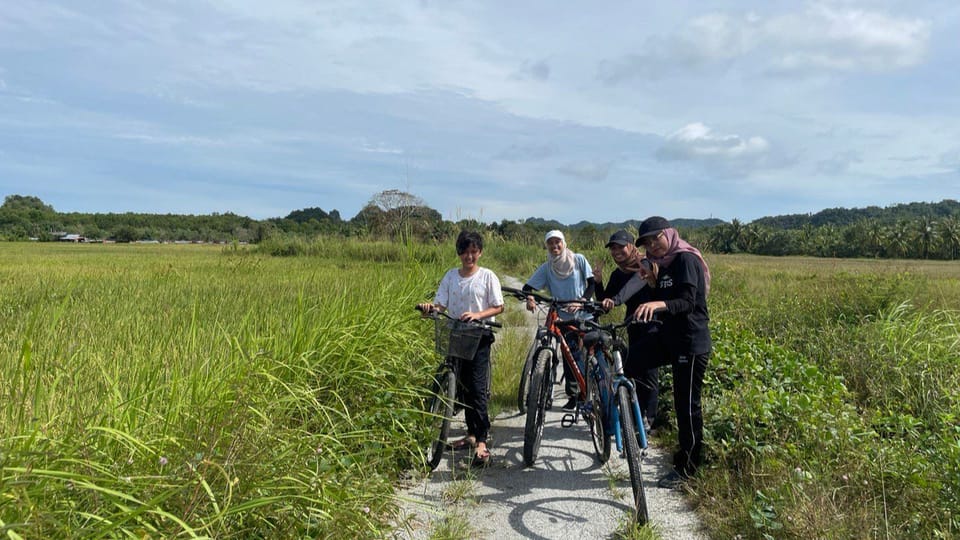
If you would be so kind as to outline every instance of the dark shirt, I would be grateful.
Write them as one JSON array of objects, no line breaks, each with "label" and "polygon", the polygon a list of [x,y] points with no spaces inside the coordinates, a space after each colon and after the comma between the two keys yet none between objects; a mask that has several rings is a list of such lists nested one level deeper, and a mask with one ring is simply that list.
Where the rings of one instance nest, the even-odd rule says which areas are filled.
[{"label": "dark shirt", "polygon": [[668,267],[660,267],[657,282],[657,288],[651,291],[653,299],[665,301],[667,313],[662,315],[665,342],[669,352],[675,356],[704,354],[710,352],[712,345],[708,324],[709,318],[706,301],[705,285],[703,268],[698,257],[691,253],[684,252],[677,255]]},{"label": "dark shirt", "polygon": [[[627,327],[627,331],[631,353],[635,353],[637,348],[649,348],[658,346],[657,334],[659,333],[659,326],[635,324]],[[600,301],[609,298],[614,300],[634,274],[626,272],[618,268],[613,270],[606,285],[597,282],[595,287],[597,300]],[[626,309],[624,321],[631,318],[640,304],[654,299],[651,287],[644,286],[622,301]]]}]

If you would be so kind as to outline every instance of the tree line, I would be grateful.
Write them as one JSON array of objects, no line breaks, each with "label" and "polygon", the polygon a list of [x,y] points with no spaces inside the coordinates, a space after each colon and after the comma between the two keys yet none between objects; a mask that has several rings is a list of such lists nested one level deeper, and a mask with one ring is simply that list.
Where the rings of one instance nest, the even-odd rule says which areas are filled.
[{"label": "tree line", "polygon": [[[566,230],[574,245],[581,249],[602,247],[610,234],[618,228],[636,229],[638,221],[596,224],[584,221],[570,226],[543,218],[484,223],[474,220],[448,221],[417,196],[397,189],[376,193],[356,216],[345,221],[336,209],[329,212],[317,207],[295,210],[284,217],[258,220],[234,214],[190,215],[126,213],[61,213],[35,196],[8,195],[0,209],[0,239],[10,241],[27,240],[54,241],[63,233],[79,234],[90,240],[135,241],[235,241],[255,243],[275,237],[300,238],[335,236],[390,239],[396,241],[446,241],[463,229],[473,229],[510,240],[538,243],[547,230],[558,228]],[[960,258],[960,202],[947,199],[938,203],[907,203],[886,208],[830,209],[814,214],[765,217],[750,222],[688,219],[674,221],[686,239],[707,251],[719,253],[745,253],[776,256],[801,255],[824,257],[912,258],[954,260]]]}]

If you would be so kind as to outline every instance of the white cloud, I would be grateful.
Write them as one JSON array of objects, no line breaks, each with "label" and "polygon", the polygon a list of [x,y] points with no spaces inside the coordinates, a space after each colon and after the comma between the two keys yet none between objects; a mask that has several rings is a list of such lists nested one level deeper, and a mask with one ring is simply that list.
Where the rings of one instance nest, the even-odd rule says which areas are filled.
[{"label": "white cloud", "polygon": [[550,67],[546,60],[532,61],[526,60],[512,77],[513,79],[524,80],[547,81],[550,76]]},{"label": "white cloud", "polygon": [[120,133],[114,136],[118,139],[129,140],[152,144],[179,146],[216,147],[224,147],[228,145],[225,140],[208,137],[189,135],[154,135],[142,133]]},{"label": "white cloud", "polygon": [[596,182],[600,182],[606,179],[612,166],[612,161],[581,161],[579,162],[571,162],[557,168],[557,172],[564,175],[587,181]]},{"label": "white cloud", "polygon": [[917,19],[898,18],[882,13],[853,9],[837,9],[817,4],[803,13],[786,15],[770,19],[763,27],[764,41],[773,45],[778,50],[773,59],[773,67],[789,70],[821,69],[833,71],[851,71],[858,70],[883,71],[916,65],[923,59],[930,37],[930,22]]},{"label": "white cloud", "polygon": [[668,136],[661,147],[656,152],[656,157],[662,161],[692,161],[738,169],[745,167],[751,168],[763,165],[768,162],[771,154],[771,145],[765,138],[757,136],[744,137],[734,134],[718,134],[702,123],[693,123],[687,125]]},{"label": "white cloud", "polygon": [[540,161],[556,155],[559,151],[557,146],[552,143],[517,143],[511,145],[494,156],[493,159],[507,161]]},{"label": "white cloud", "polygon": [[806,72],[886,71],[918,65],[923,59],[930,40],[930,22],[922,19],[897,17],[880,12],[813,4],[804,11],[763,17],[754,13],[739,15],[716,13],[696,17],[675,33],[649,38],[638,51],[600,62],[598,77],[611,85],[635,78],[656,78],[692,70],[727,69],[732,63],[739,63],[748,71],[755,65],[768,72]]},{"label": "white cloud", "polygon": [[850,151],[835,152],[831,157],[821,160],[817,165],[817,172],[823,174],[830,176],[834,176],[845,173],[854,163],[862,163],[862,159],[859,153]]},{"label": "white cloud", "polygon": [[400,155],[405,153],[403,149],[393,147],[381,142],[375,143],[364,142],[361,149],[363,152],[372,153],[391,154]]},{"label": "white cloud", "polygon": [[941,154],[939,162],[941,166],[947,169],[960,172],[960,147]]}]

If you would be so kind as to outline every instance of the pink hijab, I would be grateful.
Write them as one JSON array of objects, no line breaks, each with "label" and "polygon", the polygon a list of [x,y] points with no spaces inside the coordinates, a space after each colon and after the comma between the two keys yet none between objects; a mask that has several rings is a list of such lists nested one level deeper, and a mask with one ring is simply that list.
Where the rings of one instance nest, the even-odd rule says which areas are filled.
[{"label": "pink hijab", "polygon": [[697,256],[701,263],[704,271],[705,291],[705,296],[709,294],[711,278],[709,268],[700,251],[682,239],[675,228],[668,228],[661,230],[668,242],[668,248],[666,254],[662,257],[652,257],[648,252],[645,257],[663,267],[669,266],[679,253],[691,253]]}]

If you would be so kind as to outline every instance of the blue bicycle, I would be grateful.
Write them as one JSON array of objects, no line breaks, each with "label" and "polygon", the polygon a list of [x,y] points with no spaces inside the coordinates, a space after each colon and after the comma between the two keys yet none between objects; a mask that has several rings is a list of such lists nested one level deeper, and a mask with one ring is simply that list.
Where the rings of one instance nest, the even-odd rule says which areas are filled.
[{"label": "blue bicycle", "polygon": [[649,519],[642,479],[641,457],[648,446],[635,386],[632,380],[623,374],[623,356],[626,352],[627,345],[617,332],[632,324],[659,324],[659,320],[641,323],[632,320],[613,324],[601,324],[589,319],[582,324],[592,329],[583,336],[583,343],[587,353],[587,370],[592,376],[586,378],[588,385],[594,384],[599,387],[587,390],[590,400],[586,405],[592,414],[583,414],[588,418],[596,452],[602,463],[608,459],[613,437],[618,451],[627,460],[634,498],[635,517],[638,524],[644,525]]}]

